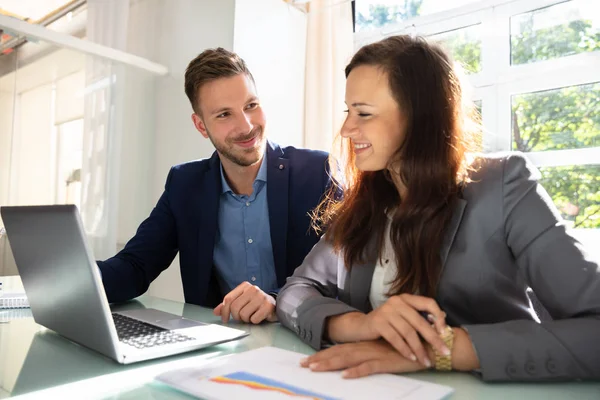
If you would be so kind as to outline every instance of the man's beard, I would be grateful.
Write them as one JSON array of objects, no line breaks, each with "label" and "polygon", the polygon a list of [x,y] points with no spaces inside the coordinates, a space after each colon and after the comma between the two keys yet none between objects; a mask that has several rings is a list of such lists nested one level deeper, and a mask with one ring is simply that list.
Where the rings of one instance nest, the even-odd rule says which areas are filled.
[{"label": "man's beard", "polygon": [[[209,131],[207,129],[207,133],[211,142],[218,152],[232,162],[243,167],[248,167],[260,161],[261,154],[259,152],[256,158],[248,159],[236,153],[235,142],[241,142],[249,140],[256,136],[257,141],[262,141],[262,136],[263,132],[261,127],[257,127],[247,134],[230,139],[226,139],[225,143],[217,143],[213,138]],[[247,149],[241,149],[243,153],[250,155],[255,152],[255,146]]]}]

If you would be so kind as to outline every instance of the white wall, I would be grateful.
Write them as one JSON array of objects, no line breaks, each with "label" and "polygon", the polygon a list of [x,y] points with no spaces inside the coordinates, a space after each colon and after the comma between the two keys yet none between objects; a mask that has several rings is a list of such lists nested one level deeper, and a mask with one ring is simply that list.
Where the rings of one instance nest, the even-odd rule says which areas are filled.
[{"label": "white wall", "polygon": [[[15,74],[13,73],[16,67],[16,52],[9,55],[5,55],[0,58],[0,205],[7,205],[8,197],[9,172],[11,153],[13,117]],[[2,221],[0,217],[0,226],[2,226]],[[0,260],[3,259],[0,252]]]},{"label": "white wall", "polygon": [[11,185],[10,204],[46,204],[53,203],[55,194],[53,169],[47,167],[53,164],[56,149],[52,147],[53,141],[53,119],[51,103],[52,93],[52,84],[47,84],[21,93],[17,98],[17,107],[15,133],[13,139],[13,151],[11,165],[11,173],[18,177],[15,186]]},{"label": "white wall", "polygon": [[0,205],[7,204],[8,198],[9,170],[11,154],[12,132],[13,109],[14,101],[14,93],[8,90],[4,90],[0,87],[0,165]]},{"label": "white wall", "polygon": [[280,0],[236,0],[233,50],[246,61],[255,78],[261,102],[267,116],[267,134],[270,139],[282,145],[292,145],[300,148],[303,143],[304,95],[306,39],[307,18],[305,14],[296,8]]}]

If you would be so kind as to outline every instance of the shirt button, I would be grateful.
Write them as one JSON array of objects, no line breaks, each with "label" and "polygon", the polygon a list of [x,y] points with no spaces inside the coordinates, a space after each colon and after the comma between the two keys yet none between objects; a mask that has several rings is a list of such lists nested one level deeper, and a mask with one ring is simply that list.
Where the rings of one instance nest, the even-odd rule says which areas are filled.
[{"label": "shirt button", "polygon": [[249,244],[252,244],[253,243],[253,239],[251,238],[249,238],[248,241]]},{"label": "shirt button", "polygon": [[250,206],[250,202],[246,202],[245,204],[248,208]]},{"label": "shirt button", "polygon": [[511,363],[511,364],[508,365],[506,369],[507,374],[511,377],[515,377],[518,373],[518,371],[516,365]]},{"label": "shirt button", "polygon": [[251,279],[251,281],[254,281],[252,282],[256,281],[256,277],[254,276],[252,276]]},{"label": "shirt button", "polygon": [[557,369],[558,370],[555,362],[551,359],[549,359],[546,363],[546,367],[549,372],[553,374],[557,373]]},{"label": "shirt button", "polygon": [[526,361],[525,368],[526,372],[530,374],[531,375],[535,375],[536,373],[536,367],[534,363],[530,361],[528,361],[527,363]]}]

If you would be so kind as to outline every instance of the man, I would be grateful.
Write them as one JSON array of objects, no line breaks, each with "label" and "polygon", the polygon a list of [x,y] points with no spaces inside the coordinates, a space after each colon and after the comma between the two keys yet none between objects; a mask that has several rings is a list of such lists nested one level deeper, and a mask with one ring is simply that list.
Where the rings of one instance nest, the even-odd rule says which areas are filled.
[{"label": "man", "polygon": [[187,163],[172,167],[165,184],[165,190],[151,214],[140,226],[136,234],[114,258],[98,263],[109,302],[124,301],[143,294],[155,278],[168,267],[179,250],[181,274],[186,302],[215,308],[214,312],[226,322],[230,318],[247,322],[275,321],[275,295],[318,240],[318,236],[310,227],[310,211],[318,205],[331,184],[327,164],[327,153],[279,146],[266,140],[266,119],[260,103],[253,78],[244,61],[234,53],[219,48],[204,51],[189,64],[185,74],[185,90],[193,109],[192,120],[197,130],[214,145],[216,151],[211,158]]}]

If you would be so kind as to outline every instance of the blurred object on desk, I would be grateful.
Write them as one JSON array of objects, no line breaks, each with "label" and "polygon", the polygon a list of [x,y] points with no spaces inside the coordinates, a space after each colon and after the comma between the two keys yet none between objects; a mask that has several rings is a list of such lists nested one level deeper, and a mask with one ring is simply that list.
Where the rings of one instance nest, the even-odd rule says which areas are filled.
[{"label": "blurred object on desk", "polygon": [[18,271],[16,265],[6,233],[3,227],[0,224],[0,277],[7,276],[14,276],[18,275]]}]

